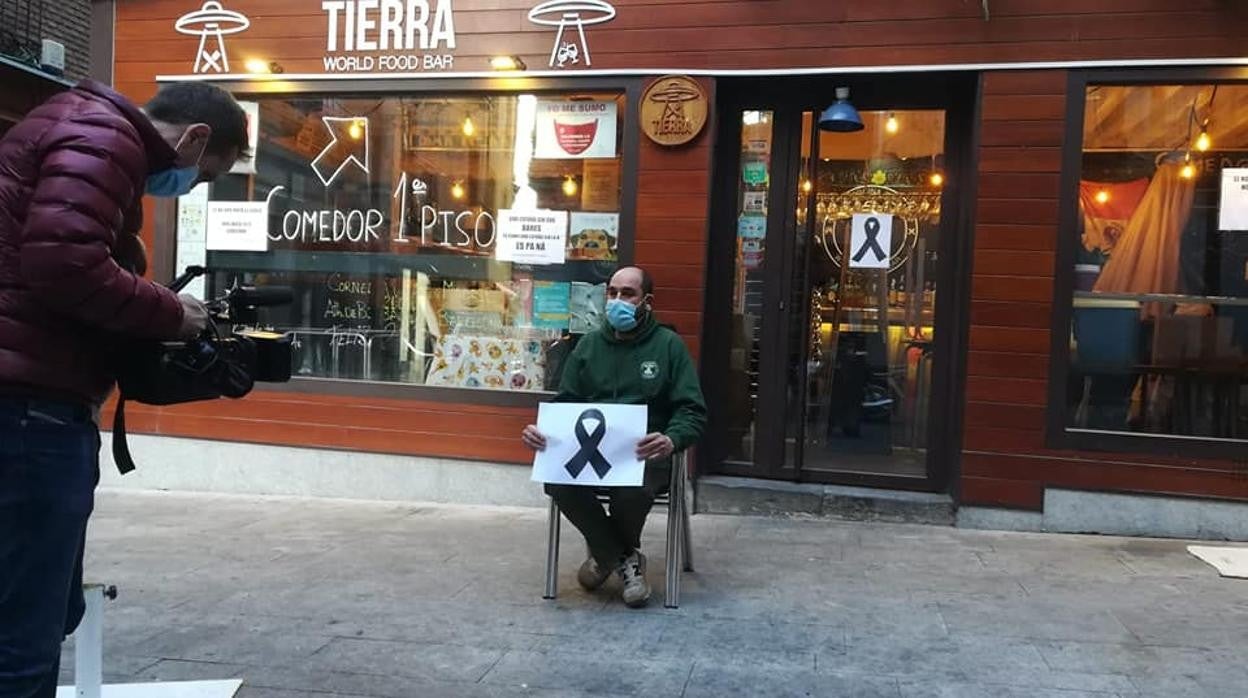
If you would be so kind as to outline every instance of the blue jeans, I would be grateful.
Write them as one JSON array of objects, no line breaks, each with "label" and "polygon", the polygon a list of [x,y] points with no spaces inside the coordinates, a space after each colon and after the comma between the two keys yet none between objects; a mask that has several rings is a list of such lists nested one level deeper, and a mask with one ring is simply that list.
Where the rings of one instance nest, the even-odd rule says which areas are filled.
[{"label": "blue jeans", "polygon": [[79,624],[84,610],[82,591],[82,560],[87,522],[92,511],[98,476],[99,432],[87,407],[53,401],[0,398],[0,698],[53,698],[58,678],[61,643]]}]

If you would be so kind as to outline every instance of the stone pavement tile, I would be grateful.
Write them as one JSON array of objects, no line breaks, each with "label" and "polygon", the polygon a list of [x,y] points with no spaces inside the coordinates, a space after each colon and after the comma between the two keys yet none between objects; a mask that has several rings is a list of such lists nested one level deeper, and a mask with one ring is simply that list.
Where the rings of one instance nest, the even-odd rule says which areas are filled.
[{"label": "stone pavement tile", "polygon": [[1118,694],[1113,693],[1013,687],[969,682],[937,683],[924,681],[914,682],[901,681],[900,687],[902,698],[1117,698]]},{"label": "stone pavement tile", "polygon": [[240,664],[178,660],[162,660],[134,674],[134,682],[169,681],[195,681],[220,680],[243,677],[248,667]]},{"label": "stone pavement tile", "polygon": [[956,636],[942,639],[878,636],[857,638],[850,636],[846,655],[817,655],[819,673],[848,674],[863,674],[904,678],[940,676],[971,681],[984,677],[999,677],[1002,672],[1012,673],[1048,670],[1043,658],[1030,642],[1008,638],[962,637]]},{"label": "stone pavement tile", "polygon": [[695,623],[670,623],[656,645],[675,656],[688,656],[702,651],[735,653],[744,656],[762,652],[785,655],[845,653],[845,633],[843,628],[835,625],[804,624],[799,622],[778,622],[701,620]]},{"label": "stone pavement tile", "polygon": [[748,696],[752,698],[791,698],[797,696],[815,698],[900,698],[898,682],[895,678],[854,675],[818,674],[810,670],[795,670],[791,668],[759,668],[740,663],[734,664],[698,660],[681,698],[724,698],[730,696]]},{"label": "stone pavement tile", "polygon": [[390,675],[444,681],[479,681],[503,656],[504,650],[478,648],[456,645],[336,638],[311,658],[309,663],[326,670],[345,672]]},{"label": "stone pavement tile", "polygon": [[[106,641],[103,657],[103,678],[105,682],[113,683],[128,682],[132,680],[134,676],[143,670],[161,661],[158,657],[147,657],[122,654],[111,650]],[[70,685],[74,683],[74,669],[75,665],[74,646],[72,640],[62,645],[61,660],[58,679],[60,685]]]},{"label": "stone pavement tile", "polygon": [[1060,640],[1064,639],[1099,642],[1128,642],[1135,639],[1128,629],[1111,613],[1093,604],[1049,602],[1027,598],[1011,599],[1005,602],[995,599],[956,595],[949,595],[939,603],[940,612],[952,634]]},{"label": "stone pavement tile", "polygon": [[[1131,679],[1139,695],[1146,698],[1210,698],[1215,695],[1206,690],[1193,676],[1175,675],[1149,676],[1138,676]],[[1240,698],[1244,695],[1245,688],[1241,686],[1234,695]]]},{"label": "stone pavement tile", "polygon": [[[1177,598],[1167,602],[1149,607],[1120,608],[1114,611],[1115,616],[1142,642],[1148,644],[1240,648],[1248,647],[1248,609],[1227,604],[1212,607],[1194,608],[1192,602]],[[1248,585],[1244,585],[1240,593],[1248,590]]]},{"label": "stone pavement tile", "polygon": [[1244,647],[1234,653],[1206,648],[1126,644],[1070,642],[1038,642],[1037,647],[1047,664],[1055,670],[1091,673],[1115,673],[1128,675],[1137,680],[1152,677],[1214,677],[1244,686],[1248,695],[1248,664],[1243,655]]},{"label": "stone pavement tile", "polygon": [[296,691],[303,696],[318,691],[368,696],[372,698],[501,698],[515,696],[540,696],[544,698],[586,698],[594,694],[569,690],[552,690],[518,686],[501,686],[470,682],[439,681],[405,676],[330,671],[311,664],[305,667],[286,669],[257,668],[250,670],[244,678],[244,685],[259,689]]},{"label": "stone pavement tile", "polygon": [[181,623],[134,646],[140,654],[170,659],[239,664],[260,663],[277,666],[297,662],[313,654],[331,642],[332,635],[295,632],[282,624],[276,624],[264,619],[250,619],[239,617],[229,622],[217,619]]},{"label": "stone pavement tile", "polygon": [[[689,677],[693,664],[692,660],[679,658],[661,659],[643,659],[621,658],[617,655],[564,653],[552,654],[517,651],[509,651],[485,677],[482,682],[503,687],[514,687],[581,690],[596,693],[653,696],[679,696]],[[586,644],[609,642],[609,634],[586,639]]]},{"label": "stone pavement tile", "polygon": [[277,689],[250,687],[245,685],[235,694],[235,698],[306,698],[311,695],[320,698],[372,698],[358,694],[347,694],[305,690],[295,691]]}]

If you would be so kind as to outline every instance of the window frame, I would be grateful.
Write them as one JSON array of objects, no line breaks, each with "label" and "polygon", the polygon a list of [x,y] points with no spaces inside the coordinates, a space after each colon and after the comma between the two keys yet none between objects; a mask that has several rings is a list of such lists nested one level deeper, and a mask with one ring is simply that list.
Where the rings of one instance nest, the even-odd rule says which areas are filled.
[{"label": "window frame", "polygon": [[[638,77],[603,78],[597,77],[533,78],[517,73],[484,78],[434,79],[381,79],[351,78],[339,80],[262,80],[220,84],[237,98],[248,100],[310,96],[345,98],[360,95],[406,98],[523,94],[554,95],[580,91],[613,91],[624,94],[626,104],[617,124],[622,131],[621,158],[620,235],[617,252],[617,266],[622,267],[633,264],[640,149],[639,106],[644,80]],[[289,383],[264,383],[262,390],[314,395],[329,395],[509,407],[533,407],[555,395],[555,390],[524,391],[447,387],[377,381],[294,376]],[[153,267],[160,282],[167,282],[175,276],[176,242],[176,204],[163,202],[154,211],[156,253]]]},{"label": "window frame", "polygon": [[1079,216],[1078,197],[1082,170],[1084,125],[1088,86],[1124,86],[1227,84],[1248,84],[1248,67],[1193,68],[1072,70],[1068,73],[1065,133],[1060,177],[1059,212],[1056,234],[1053,303],[1051,315],[1050,355],[1046,415],[1046,447],[1060,450],[1141,453],[1168,457],[1243,460],[1248,449],[1248,441],[1206,437],[1074,429],[1067,426],[1067,382],[1071,366],[1069,344],[1072,323],[1075,282],[1074,266],[1077,255],[1078,240],[1067,232],[1077,229]]}]

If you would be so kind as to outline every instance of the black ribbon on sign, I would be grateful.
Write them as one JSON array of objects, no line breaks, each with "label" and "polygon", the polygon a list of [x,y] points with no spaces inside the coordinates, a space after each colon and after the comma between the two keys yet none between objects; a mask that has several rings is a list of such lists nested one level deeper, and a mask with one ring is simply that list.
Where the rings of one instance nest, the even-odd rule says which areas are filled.
[{"label": "black ribbon on sign", "polygon": [[869,250],[873,251],[876,257],[877,262],[883,261],[887,258],[887,254],[881,247],[878,240],[878,237],[881,231],[881,225],[879,219],[874,217],[870,217],[865,221],[864,228],[867,238],[860,250],[853,257],[853,262],[861,262],[863,258]]},{"label": "black ribbon on sign", "polygon": [[[592,465],[600,480],[609,472],[612,466],[599,451],[598,447],[606,435],[606,422],[605,417],[599,409],[590,409],[581,413],[576,421],[574,432],[580,446],[579,451],[564,465],[573,478],[577,478],[587,465]],[[599,422],[592,432],[587,431],[584,426],[584,422],[589,419],[595,419]]]}]

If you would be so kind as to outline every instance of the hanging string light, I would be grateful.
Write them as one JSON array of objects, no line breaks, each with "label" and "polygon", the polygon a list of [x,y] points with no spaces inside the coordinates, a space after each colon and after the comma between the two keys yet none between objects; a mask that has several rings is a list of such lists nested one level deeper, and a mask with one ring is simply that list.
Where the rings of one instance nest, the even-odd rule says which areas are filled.
[{"label": "hanging string light", "polygon": [[452,185],[450,192],[453,199],[460,200],[464,199],[466,195],[466,189],[462,181],[456,180]]},{"label": "hanging string light", "polygon": [[899,131],[899,123],[894,113],[890,112],[884,128],[888,134],[893,135],[897,134]]},{"label": "hanging string light", "polygon": [[1191,179],[1195,177],[1196,170],[1191,160],[1191,153],[1189,150],[1185,155],[1184,164],[1180,171],[1180,176],[1185,179]]},{"label": "hanging string light", "polygon": [[476,133],[476,128],[470,116],[466,116],[462,126],[462,132],[467,137],[471,137]]},{"label": "hanging string light", "polygon": [[564,180],[562,186],[563,193],[568,197],[573,197],[578,193],[579,187],[577,182],[571,175],[567,175]]}]

